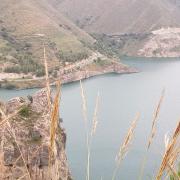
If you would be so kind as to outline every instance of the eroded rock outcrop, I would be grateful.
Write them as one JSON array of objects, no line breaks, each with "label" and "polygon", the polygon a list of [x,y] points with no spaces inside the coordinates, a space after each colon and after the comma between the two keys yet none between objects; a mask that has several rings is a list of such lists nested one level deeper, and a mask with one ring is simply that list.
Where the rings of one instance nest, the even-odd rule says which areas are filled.
[{"label": "eroded rock outcrop", "polygon": [[152,33],[149,37],[144,46],[139,50],[138,54],[139,56],[148,57],[180,57],[180,28],[162,28],[154,31],[152,31]]},{"label": "eroded rock outcrop", "polygon": [[[0,105],[1,109],[4,113],[1,112],[0,121],[1,126],[0,137],[0,169],[1,167],[0,176],[1,180],[29,179],[34,180],[70,180],[71,178],[67,162],[67,159],[65,151],[66,135],[64,131],[59,125],[56,134],[54,150],[54,156],[50,165],[49,160],[49,140],[50,114],[48,109],[47,100],[47,95],[46,90],[41,90],[31,97],[23,98],[15,98],[3,104],[2,102]],[[8,117],[8,121],[4,121],[7,119]]]}]

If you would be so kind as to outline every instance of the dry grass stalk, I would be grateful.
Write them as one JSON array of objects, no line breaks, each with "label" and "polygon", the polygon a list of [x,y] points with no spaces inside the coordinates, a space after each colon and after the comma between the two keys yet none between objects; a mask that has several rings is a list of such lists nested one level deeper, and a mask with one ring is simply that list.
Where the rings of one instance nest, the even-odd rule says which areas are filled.
[{"label": "dry grass stalk", "polygon": [[171,159],[174,153],[174,152],[178,151],[177,152],[180,150],[177,151],[176,147],[178,146],[179,148],[179,142],[178,140],[180,139],[178,139],[180,135],[180,120],[174,132],[173,136],[166,149],[163,157],[162,162],[160,166],[159,170],[156,177],[156,180],[160,180],[162,176],[164,171],[168,168],[169,163],[172,168],[172,164],[175,162],[171,162]]},{"label": "dry grass stalk", "polygon": [[177,175],[175,168],[174,170],[174,166],[173,168],[168,162],[168,166],[169,170],[174,177],[178,180],[180,180],[180,178],[178,174]]},{"label": "dry grass stalk", "polygon": [[87,128],[87,120],[88,122],[87,118],[88,120],[87,115],[87,103],[85,93],[84,88],[81,81],[80,79],[80,83],[81,93],[82,103],[83,117],[86,124],[85,124]]},{"label": "dry grass stalk", "polygon": [[[173,170],[175,169],[176,161],[178,158],[180,154],[180,146],[177,146],[174,151],[171,155],[171,156],[169,160],[168,167],[170,169],[167,170],[167,174],[165,178],[166,179],[168,179],[171,174],[173,174],[172,171]],[[169,137],[168,140],[169,138],[168,143],[165,143],[165,151],[167,149],[170,141]]]},{"label": "dry grass stalk", "polygon": [[[20,153],[20,155],[23,161],[25,169],[26,169],[28,178],[29,179],[31,180],[31,177],[29,171],[27,167],[26,162],[20,147],[18,142],[16,138],[16,135],[12,127],[11,126],[11,125],[8,120],[9,120],[9,116],[8,118],[2,110],[1,108],[0,111],[4,120],[6,121],[7,128],[9,132],[13,138]],[[17,112],[16,113],[17,115]]]},{"label": "dry grass stalk", "polygon": [[99,92],[96,99],[96,101],[95,108],[93,118],[93,123],[91,131],[91,136],[92,138],[94,134],[95,135],[98,123],[98,119],[99,105],[100,97]]},{"label": "dry grass stalk", "polygon": [[27,176],[29,174],[25,174],[21,177],[17,179],[20,180]]},{"label": "dry grass stalk", "polygon": [[61,87],[60,81],[58,81],[57,86],[57,90],[54,102],[52,111],[51,115],[50,130],[50,138],[49,153],[49,161],[50,163],[53,155],[53,152],[55,141],[57,130],[59,118],[59,102],[60,104],[59,100],[60,101],[61,90],[60,86]]},{"label": "dry grass stalk", "polygon": [[44,54],[43,52],[44,56],[44,61],[45,73],[46,83],[47,93],[48,105],[50,111],[51,109],[51,92],[49,78],[48,64],[47,63],[46,50],[45,45],[43,45],[44,47]]},{"label": "dry grass stalk", "polygon": [[[180,146],[177,146],[172,154],[170,158],[169,163],[171,166],[174,166],[175,162],[178,158],[180,154]],[[166,147],[166,149],[167,149],[167,148]]]},{"label": "dry grass stalk", "polygon": [[96,99],[96,103],[93,117],[92,126],[90,137],[89,142],[88,149],[88,153],[87,168],[87,172],[88,170],[87,174],[88,180],[90,179],[90,161],[91,149],[93,137],[95,135],[97,127],[98,121],[99,104],[100,99],[99,92]]},{"label": "dry grass stalk", "polygon": [[147,150],[148,149],[149,149],[151,145],[156,132],[156,125],[160,111],[162,103],[164,98],[165,92],[165,90],[163,90],[159,101],[154,114],[152,124],[150,136],[148,142]]},{"label": "dry grass stalk", "polygon": [[6,116],[2,110],[3,109],[0,109],[0,113],[4,116],[2,121],[0,123],[0,127],[7,123],[9,119],[10,119],[15,116],[19,113],[19,110],[18,110],[11,114],[7,116]]},{"label": "dry grass stalk", "polygon": [[165,150],[167,148],[169,143],[170,139],[168,135],[169,134],[165,134],[164,138]]},{"label": "dry grass stalk", "polygon": [[[82,101],[82,108],[83,116],[85,127],[86,134],[86,138],[87,154],[87,160],[88,161],[90,155],[89,150],[90,149],[89,146],[89,138],[88,123],[87,108],[87,103],[85,93],[84,88],[82,84],[81,79],[80,82],[81,95]],[[87,162],[87,163],[86,172],[86,180],[89,180],[90,178],[89,162]]]},{"label": "dry grass stalk", "polygon": [[[50,168],[52,165],[52,161],[55,155],[55,151],[56,152],[54,148],[55,146],[55,142],[58,125],[59,117],[59,109],[61,93],[61,84],[60,79],[57,83],[56,94],[53,104],[51,102],[51,91],[50,87],[49,74],[47,61],[46,52],[45,43],[44,46],[44,64],[46,76],[46,82],[47,96],[49,112],[51,114],[50,125],[50,134],[49,151],[49,168],[48,173],[51,178],[51,172]],[[56,168],[57,170],[56,164],[51,168]],[[54,176],[56,175],[53,175],[54,179],[56,179],[58,178]],[[57,173],[56,176],[58,176]]]},{"label": "dry grass stalk", "polygon": [[[165,90],[164,88],[161,94],[161,96],[158,102],[158,104],[155,110],[153,117],[151,129],[150,135],[148,141],[147,150],[146,148],[147,152],[146,153],[148,152],[155,136],[156,132],[156,126],[158,119],[158,118],[162,104],[165,94]],[[147,160],[147,154],[146,154],[145,154],[142,161],[140,172],[138,179],[141,180],[143,176],[144,172],[145,165]]]},{"label": "dry grass stalk", "polygon": [[13,164],[13,167],[14,169],[17,163],[21,158],[21,154],[15,161]]},{"label": "dry grass stalk", "polygon": [[100,99],[99,92],[96,99],[95,109],[94,111],[92,125],[91,131],[89,134],[88,124],[87,107],[87,102],[85,94],[84,88],[81,81],[80,82],[81,96],[82,100],[82,104],[83,116],[85,125],[86,137],[87,153],[87,161],[86,176],[86,180],[89,180],[90,178],[90,162],[91,148],[93,136],[95,135],[97,127],[98,121],[99,104]]},{"label": "dry grass stalk", "polygon": [[135,128],[136,128],[137,123],[138,119],[139,121],[140,115],[138,112],[137,114],[129,129],[122,145],[121,147],[120,145],[119,151],[116,157],[116,163],[117,161],[116,167],[113,173],[112,180],[115,180],[117,174],[119,169],[120,164],[123,159],[127,153],[129,149],[130,144],[132,141],[134,133]]}]

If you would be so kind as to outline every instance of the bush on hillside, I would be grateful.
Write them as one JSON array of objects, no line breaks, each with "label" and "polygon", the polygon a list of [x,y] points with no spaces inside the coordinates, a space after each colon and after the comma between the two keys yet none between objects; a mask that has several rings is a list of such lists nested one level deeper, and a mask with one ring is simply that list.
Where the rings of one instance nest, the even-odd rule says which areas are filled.
[{"label": "bush on hillside", "polygon": [[58,56],[61,61],[68,62],[72,62],[79,61],[85,59],[89,57],[89,55],[88,51],[84,51],[77,53],[69,51],[71,52],[67,52],[59,51],[58,54]]}]

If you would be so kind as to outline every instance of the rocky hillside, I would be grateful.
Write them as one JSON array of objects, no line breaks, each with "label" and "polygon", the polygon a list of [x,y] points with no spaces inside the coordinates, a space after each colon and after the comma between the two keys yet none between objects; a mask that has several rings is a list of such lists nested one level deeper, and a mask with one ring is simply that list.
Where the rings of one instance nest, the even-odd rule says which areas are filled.
[{"label": "rocky hillside", "polygon": [[[56,137],[54,150],[55,154],[51,164],[49,161],[49,139],[50,115],[47,104],[47,94],[45,90],[41,90],[31,97],[25,98],[19,98],[19,97],[12,99],[5,103],[1,103],[0,106],[3,112],[0,113],[0,122],[1,126],[0,135],[0,169],[1,167],[0,176],[0,180],[13,180],[17,179],[30,180],[28,179],[37,180],[49,180],[51,179],[56,180],[71,179],[68,166],[66,155],[65,153],[66,135],[63,129],[59,125],[58,130]],[[8,119],[8,122],[4,121]]]},{"label": "rocky hillside", "polygon": [[135,33],[119,35],[94,35],[94,36],[97,40],[97,44],[104,45],[100,47],[103,47],[108,53],[112,54],[115,54],[121,56],[130,56],[151,57],[180,57],[180,28],[163,28],[147,33]]},{"label": "rocky hillside", "polygon": [[50,0],[56,8],[74,21],[78,25],[82,28],[89,32],[94,33],[103,34],[101,33],[110,34],[117,34],[142,33],[147,33],[157,29],[164,27],[180,27],[180,12],[178,6],[177,7],[178,0],[116,0],[113,1],[109,0],[98,0],[94,1],[90,0],[65,0],[61,1],[55,0]]},{"label": "rocky hillside", "polygon": [[152,32],[147,41],[146,41],[144,46],[138,51],[138,55],[140,56],[151,57],[180,57],[180,28],[167,28],[165,29],[163,28]]},{"label": "rocky hillside", "polygon": [[94,43],[94,39],[88,34],[79,28],[74,24],[62,15],[57,9],[53,7],[51,3],[44,0],[18,0],[20,1],[12,0],[0,0],[0,71],[23,73],[27,73],[32,72],[39,76],[43,75],[42,61],[43,53],[43,44],[45,43],[48,59],[50,69],[53,69],[63,65],[66,62],[72,62],[80,60],[87,57],[91,55],[92,51],[89,47]]}]

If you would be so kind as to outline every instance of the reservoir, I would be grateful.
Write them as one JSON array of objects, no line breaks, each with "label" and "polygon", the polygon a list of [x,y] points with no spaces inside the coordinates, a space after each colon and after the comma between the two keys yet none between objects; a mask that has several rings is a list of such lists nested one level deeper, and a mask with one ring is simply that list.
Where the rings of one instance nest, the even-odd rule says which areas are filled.
[{"label": "reservoir", "polygon": [[[134,119],[136,113],[140,112],[140,118],[136,127],[133,139],[126,156],[121,163],[117,180],[132,180],[137,179],[140,172],[140,166],[146,151],[147,142],[151,129],[153,114],[160,98],[162,90],[165,89],[165,94],[157,124],[156,134],[151,147],[148,153],[144,174],[144,180],[152,179],[156,174],[162,158],[165,147],[164,142],[164,138],[165,134],[172,134],[180,118],[180,58],[171,59],[153,58],[123,58],[123,62],[138,69],[140,73],[118,75],[114,74],[105,75],[92,78],[82,81],[84,88],[87,102],[89,129],[92,121],[96,98],[98,91],[100,95],[100,99],[98,115],[98,123],[96,133],[93,139],[92,144],[90,166],[90,176],[91,180],[110,180],[115,166],[115,157],[119,150],[119,146],[123,143],[123,140],[126,135],[131,123]],[[85,127],[82,112],[82,104],[79,81],[75,83],[67,84],[62,87],[62,96],[60,110],[60,114],[63,119],[63,126],[66,130],[67,136],[67,143],[66,150],[71,171],[75,180],[85,180],[86,170],[86,138]],[[7,100],[16,96],[24,96],[35,93],[38,89],[32,89],[16,91],[17,90],[6,90],[0,89],[0,100]]]}]

